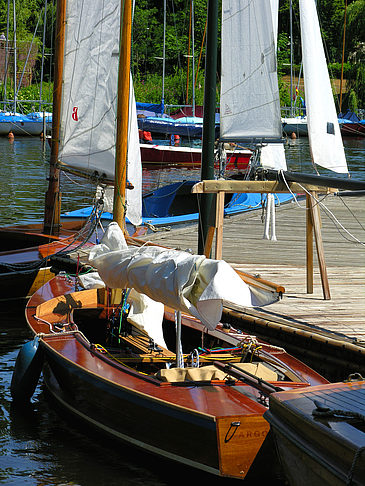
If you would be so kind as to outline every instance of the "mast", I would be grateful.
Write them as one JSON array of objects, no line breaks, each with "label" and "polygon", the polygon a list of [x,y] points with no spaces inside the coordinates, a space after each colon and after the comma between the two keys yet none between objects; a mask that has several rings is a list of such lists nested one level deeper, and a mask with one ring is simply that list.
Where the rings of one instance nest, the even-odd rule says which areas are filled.
[{"label": "mast", "polygon": [[346,18],[347,4],[347,0],[345,0],[344,22],[343,38],[342,49],[342,57],[341,70],[340,89],[340,93],[339,110],[341,113],[342,109],[342,101],[343,81],[343,75],[344,59],[345,45],[346,25]]},{"label": "mast", "polygon": [[14,39],[13,43],[14,55],[14,98],[13,102],[14,110],[14,114],[16,111],[16,101],[17,81],[17,58],[16,60],[17,53],[16,55],[17,47],[16,24],[16,9],[15,0],[13,0],[13,12],[14,32]]},{"label": "mast", "polygon": [[63,70],[65,39],[66,17],[66,0],[58,0],[56,14],[56,34],[55,57],[54,80],[53,105],[52,132],[52,137],[48,191],[46,193],[45,205],[44,228],[44,233],[56,235],[59,234],[60,224],[60,197],[59,186],[60,170],[58,166],[59,141],[60,133],[60,124]]},{"label": "mast", "polygon": [[40,90],[39,111],[43,110],[42,109],[42,95],[43,85],[44,65],[45,45],[46,22],[47,8],[47,0],[45,0],[44,16],[43,37],[42,55],[41,70]]},{"label": "mast", "polygon": [[163,56],[162,65],[163,69],[162,76],[162,100],[163,110],[164,108],[164,103],[165,83],[165,74],[166,54],[165,55],[166,46],[166,0],[164,0],[164,18],[163,39]]},{"label": "mast", "polygon": [[195,117],[195,65],[195,34],[194,29],[195,31],[194,20],[194,1],[192,0],[192,116]]},{"label": "mast", "polygon": [[292,0],[290,0],[290,101],[290,115],[292,118],[293,114],[293,41],[292,20]]},{"label": "mast", "polygon": [[[215,131],[216,84],[217,52],[218,7],[218,0],[208,0],[207,13],[208,18],[207,25],[207,36],[206,59],[205,75],[204,104],[203,133],[202,144],[201,180],[210,180],[214,179],[214,153]],[[213,206],[213,194],[202,194],[200,206],[200,222],[198,230],[198,254],[204,254],[204,247],[209,227],[209,221]]]},{"label": "mast", "polygon": [[7,13],[7,23],[6,38],[5,59],[5,66],[4,87],[4,102],[5,100],[4,109],[6,112],[7,108],[7,79],[8,67],[9,47],[9,24],[10,4],[10,0],[8,0]]},{"label": "mast", "polygon": [[125,214],[126,208],[125,203],[125,199],[127,156],[127,150],[129,110],[130,72],[132,15],[131,0],[123,0],[120,8],[124,10],[121,13],[120,36],[120,50],[119,59],[118,82],[117,121],[115,168],[114,203],[113,208],[113,221],[117,222],[122,229],[126,232],[125,225]]}]

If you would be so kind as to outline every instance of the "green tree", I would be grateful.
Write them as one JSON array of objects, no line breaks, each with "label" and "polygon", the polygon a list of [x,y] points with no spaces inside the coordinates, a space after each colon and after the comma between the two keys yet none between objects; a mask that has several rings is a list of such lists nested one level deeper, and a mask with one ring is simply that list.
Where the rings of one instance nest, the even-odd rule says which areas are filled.
[{"label": "green tree", "polygon": [[348,60],[351,67],[347,79],[347,94],[344,100],[345,106],[353,111],[365,107],[365,30],[365,0],[356,0],[348,5],[347,12],[346,39],[348,56]]}]

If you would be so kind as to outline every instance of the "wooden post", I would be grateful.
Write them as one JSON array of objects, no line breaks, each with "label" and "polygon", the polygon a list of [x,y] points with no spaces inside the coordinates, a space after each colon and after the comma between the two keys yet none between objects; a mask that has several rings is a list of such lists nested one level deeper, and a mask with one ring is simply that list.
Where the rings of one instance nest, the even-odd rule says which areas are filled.
[{"label": "wooden post", "polygon": [[66,14],[66,0],[61,0],[57,2],[56,22],[56,43],[54,77],[53,104],[52,133],[51,153],[49,175],[49,184],[45,199],[45,207],[43,233],[47,234],[58,235],[60,228],[60,204],[61,196],[59,190],[60,169],[57,167],[58,161],[60,130],[61,104],[64,53]]},{"label": "wooden post", "polygon": [[311,215],[311,206],[310,201],[311,197],[308,193],[306,196],[306,273],[307,291],[308,295],[313,293],[313,223]]},{"label": "wooden post", "polygon": [[[251,193],[255,192],[268,193],[287,193],[289,189],[286,184],[278,181],[243,181],[221,180],[204,180],[194,185],[191,192],[196,194],[213,193],[217,193],[216,216],[215,225],[210,227],[208,235],[205,240],[204,253],[207,257],[210,253],[215,229],[217,229],[216,242],[216,258],[221,258],[222,252],[224,193],[240,193],[244,192]],[[307,192],[306,239],[307,283],[307,293],[313,293],[313,234],[315,238],[318,259],[321,276],[324,299],[331,300],[327,273],[325,262],[322,237],[321,232],[321,221],[318,203],[312,201],[317,201],[317,191],[333,192],[335,188],[317,186],[310,184],[305,184],[305,188]],[[299,193],[303,191],[303,186],[294,182],[289,182],[290,192],[295,193]]]},{"label": "wooden post", "polygon": [[222,259],[223,235],[223,230],[224,208],[224,198],[225,194],[224,191],[218,191],[216,198],[216,220],[215,224],[216,228],[215,256],[216,259],[218,260]]},{"label": "wooden post", "polygon": [[210,258],[213,241],[215,231],[215,227],[213,226],[209,226],[208,229],[204,247],[204,255],[208,258]]},{"label": "wooden post", "polygon": [[324,299],[329,301],[331,298],[330,293],[327,273],[324,254],[322,237],[321,232],[321,223],[320,219],[319,206],[315,201],[317,200],[317,192],[312,191],[309,198],[310,210],[313,226],[316,244],[317,255],[321,277],[322,286]]}]

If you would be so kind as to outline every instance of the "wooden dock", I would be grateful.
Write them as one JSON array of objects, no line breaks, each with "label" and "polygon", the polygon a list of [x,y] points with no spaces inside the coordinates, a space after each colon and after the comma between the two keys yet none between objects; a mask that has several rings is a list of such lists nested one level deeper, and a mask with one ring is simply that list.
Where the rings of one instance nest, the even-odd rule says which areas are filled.
[{"label": "wooden dock", "polygon": [[[261,309],[237,309],[245,312],[251,321],[249,329],[258,334],[262,333],[257,326],[252,327],[252,322],[277,329],[279,324],[295,333],[309,333],[312,339],[324,339],[338,341],[360,349],[360,354],[365,363],[365,196],[339,196],[331,194],[319,197],[325,208],[321,205],[321,216],[323,244],[331,300],[324,300],[319,270],[315,257],[313,294],[308,294],[306,290],[306,208],[305,199],[283,205],[276,209],[276,233],[277,241],[263,239],[264,228],[262,211],[255,211],[224,219],[223,238],[223,258],[235,267],[285,287],[285,292],[281,301]],[[145,238],[158,244],[176,248],[197,250],[197,224],[186,227],[159,231]]]}]

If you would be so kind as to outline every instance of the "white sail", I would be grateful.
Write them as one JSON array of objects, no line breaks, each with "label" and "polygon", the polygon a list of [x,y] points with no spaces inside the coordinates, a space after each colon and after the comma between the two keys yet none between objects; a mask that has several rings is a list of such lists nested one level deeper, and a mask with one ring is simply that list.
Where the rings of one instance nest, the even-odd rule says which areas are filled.
[{"label": "white sail", "polygon": [[[261,166],[268,169],[279,170],[287,170],[287,166],[286,161],[284,145],[281,143],[269,143],[263,146],[261,150],[261,156],[260,158]],[[279,0],[270,0],[273,26],[273,30],[275,47],[275,54],[277,51],[277,44],[278,22],[278,18]],[[273,209],[274,212],[274,206]]]},{"label": "white sail", "polygon": [[128,189],[126,191],[126,216],[132,225],[139,226],[142,221],[142,167],[137,118],[136,105],[133,84],[132,76],[130,76],[129,117],[128,138],[127,171],[127,175],[128,181],[132,184],[133,188],[132,190]]},{"label": "white sail", "polygon": [[299,0],[300,12],[301,37],[305,92],[307,112],[308,134],[312,159],[314,163],[338,173],[347,173],[348,170],[331,87],[322,41],[316,8],[314,0]]},{"label": "white sail", "polygon": [[[68,167],[89,175],[105,178],[109,181],[114,181],[115,165],[116,117],[118,74],[120,25],[120,0],[110,0],[106,2],[87,2],[87,13],[84,0],[72,0],[67,3],[67,15],[61,116],[59,158],[61,165]],[[127,178],[136,189],[128,190],[126,195],[128,217],[133,224],[141,224],[141,195],[136,193],[141,192],[141,164],[134,93],[131,88],[130,99],[131,114],[129,130]]]},{"label": "white sail", "polygon": [[186,252],[157,247],[128,248],[122,232],[116,223],[111,223],[107,229],[101,244],[92,248],[89,255],[90,264],[97,269],[100,276],[107,286],[111,288],[124,288],[131,287],[154,300],[181,311],[190,313],[201,320],[209,329],[214,329],[220,320],[224,301],[239,304],[246,307],[266,305],[278,300],[278,296],[270,292],[260,291],[244,283],[230,265],[221,260],[211,260],[202,255],[192,255]]},{"label": "white sail", "polygon": [[63,87],[61,113],[60,142],[59,158],[61,163],[84,172],[104,175],[112,180],[114,176],[116,125],[116,110],[120,17],[120,0],[114,0],[104,3],[102,8],[98,2],[88,2],[87,12],[83,11],[86,3],[82,0],[67,1],[65,44],[65,53],[63,75]]},{"label": "white sail", "polygon": [[279,139],[282,135],[279,93],[276,68],[276,51],[274,37],[274,30],[270,2],[266,0],[222,0],[222,64],[220,114],[221,139],[228,141],[241,141],[249,139]]}]

